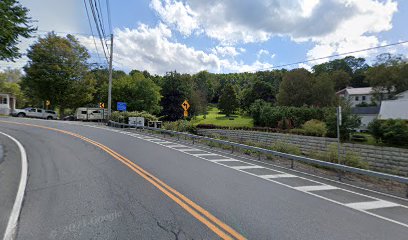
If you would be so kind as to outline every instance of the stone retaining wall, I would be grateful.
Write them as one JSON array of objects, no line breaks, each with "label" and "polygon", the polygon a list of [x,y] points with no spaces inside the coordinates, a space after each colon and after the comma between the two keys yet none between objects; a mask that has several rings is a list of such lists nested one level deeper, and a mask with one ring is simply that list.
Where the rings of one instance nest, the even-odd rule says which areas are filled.
[{"label": "stone retaining wall", "polygon": [[[210,129],[199,129],[198,134],[206,136],[222,136],[230,140],[238,142],[246,142],[244,141],[259,142],[265,144],[272,144],[276,142],[282,142],[299,147],[304,154],[316,153],[318,151],[326,151],[331,144],[336,144],[338,140],[331,138],[315,137],[290,134],[274,133],[250,131],[236,130]],[[360,144],[343,143],[342,146],[342,151],[345,152],[351,151],[359,155],[363,161],[365,161],[369,164],[370,169],[379,171],[408,176],[408,149],[375,146]]]}]

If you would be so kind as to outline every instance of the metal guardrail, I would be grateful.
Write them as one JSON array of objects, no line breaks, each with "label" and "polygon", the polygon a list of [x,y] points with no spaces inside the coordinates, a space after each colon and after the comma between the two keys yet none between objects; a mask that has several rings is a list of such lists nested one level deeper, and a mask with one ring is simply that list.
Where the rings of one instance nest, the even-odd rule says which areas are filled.
[{"label": "metal guardrail", "polygon": [[[288,159],[292,161],[291,167],[293,168],[293,162],[295,161],[308,163],[330,168],[342,171],[360,174],[373,177],[390,180],[405,184],[408,184],[408,178],[406,177],[362,169],[340,164],[323,161],[302,156],[295,155],[289,154],[267,149],[251,146],[233,142],[202,136],[187,133],[148,127],[138,127],[138,129],[145,129],[163,133],[167,134],[187,137],[193,139],[193,144],[196,139],[208,141],[231,146],[232,149],[237,148],[249,150],[254,151],[265,154],[268,154]],[[130,128],[136,128],[136,126],[117,122],[109,121],[108,125],[113,127]],[[408,191],[407,196],[408,198]]]}]

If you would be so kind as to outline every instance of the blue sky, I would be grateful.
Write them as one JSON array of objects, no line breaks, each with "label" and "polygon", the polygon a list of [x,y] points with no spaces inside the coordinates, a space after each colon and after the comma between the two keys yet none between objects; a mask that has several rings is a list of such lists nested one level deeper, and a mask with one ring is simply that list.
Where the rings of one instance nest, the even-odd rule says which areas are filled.
[{"label": "blue sky", "polygon": [[[377,46],[401,41],[408,40],[408,30],[406,26],[408,19],[408,1],[400,0],[231,0],[218,1],[214,0],[200,0],[110,0],[114,39],[114,67],[127,71],[134,69],[147,70],[153,73],[160,74],[173,70],[190,73],[206,70],[213,72],[232,72],[253,71],[272,68],[279,65]],[[30,15],[35,19],[39,29],[38,35],[43,35],[47,31],[83,33],[76,36],[88,49],[93,57],[90,61],[104,63],[103,59],[99,58],[92,39],[83,1],[79,0],[66,1],[62,0],[21,0],[22,4],[30,9]],[[395,47],[356,54],[371,60],[377,55],[385,51],[407,55],[408,44]],[[5,66],[20,67],[24,65],[24,58],[13,65],[0,62],[0,68]],[[21,44],[22,49],[26,49],[34,40],[24,40]],[[309,68],[317,62],[290,66]],[[106,12],[104,16],[106,32],[109,32]],[[103,9],[105,9],[105,0],[100,0]],[[99,57],[102,51],[98,41]]]}]

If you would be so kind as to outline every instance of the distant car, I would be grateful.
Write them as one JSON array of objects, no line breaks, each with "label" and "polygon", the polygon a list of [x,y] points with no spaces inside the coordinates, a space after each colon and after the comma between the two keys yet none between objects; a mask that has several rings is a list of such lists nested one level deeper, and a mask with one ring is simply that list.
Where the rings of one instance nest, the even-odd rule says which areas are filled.
[{"label": "distant car", "polygon": [[27,108],[23,109],[14,109],[14,110],[11,115],[17,117],[24,117],[39,118],[51,120],[54,119],[58,119],[57,113],[55,111],[42,109],[38,108]]}]

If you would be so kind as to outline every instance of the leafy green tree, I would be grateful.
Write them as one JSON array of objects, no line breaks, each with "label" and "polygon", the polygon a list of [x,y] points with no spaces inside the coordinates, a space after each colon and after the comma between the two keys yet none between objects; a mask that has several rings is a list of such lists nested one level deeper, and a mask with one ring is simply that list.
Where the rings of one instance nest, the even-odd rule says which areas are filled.
[{"label": "leafy green tree", "polygon": [[322,74],[316,77],[314,77],[313,82],[311,93],[310,105],[320,107],[325,107],[332,106],[335,102],[335,95],[334,84],[332,80],[330,78],[329,74],[325,73],[327,74]]},{"label": "leafy green tree", "polygon": [[[145,78],[142,73],[135,73],[131,76],[127,75],[114,80],[112,86],[112,103],[121,102],[126,102],[127,104],[128,111],[144,111],[148,112],[152,114],[156,114],[161,111],[160,102],[161,97],[160,92],[160,87],[155,84],[151,79]],[[113,108],[117,107],[113,103]]]},{"label": "leafy green tree", "polygon": [[228,117],[229,116],[239,107],[239,103],[236,91],[232,85],[226,85],[223,90],[221,95],[220,98],[218,106],[221,111]]},{"label": "leafy green tree", "polygon": [[[350,136],[350,133],[355,129],[360,126],[361,121],[360,117],[352,113],[351,108],[346,102],[339,102],[342,107],[342,123],[340,127],[340,136],[342,140],[348,140]],[[325,118],[324,122],[326,123],[327,127],[327,136],[330,137],[337,137],[337,119],[336,108],[331,107],[333,108],[326,108],[325,111]]]},{"label": "leafy green tree", "polygon": [[189,100],[188,98],[191,93],[191,86],[190,82],[191,80],[191,76],[187,74],[182,74],[175,72],[169,72],[163,77],[163,81],[161,94],[162,94],[161,106],[163,107],[162,114],[164,119],[172,121],[177,120],[183,118],[183,110],[181,106],[184,100]]},{"label": "leafy green tree", "polygon": [[351,81],[351,77],[349,74],[342,70],[336,70],[330,73],[330,77],[334,82],[334,87],[335,91],[338,91],[343,89],[350,85]]},{"label": "leafy green tree", "polygon": [[17,0],[0,0],[0,5],[0,60],[12,61],[17,58],[22,57],[17,46],[20,38],[30,38],[32,33],[37,29],[30,25],[32,21],[28,16],[29,10],[21,5]]},{"label": "leafy green tree", "polygon": [[279,92],[277,98],[278,104],[284,106],[297,106],[310,105],[312,96],[313,81],[313,77],[311,73],[305,69],[295,69],[289,72],[284,75],[283,80],[280,85]]},{"label": "leafy green tree", "polygon": [[241,105],[244,110],[249,110],[251,104],[255,102],[255,100],[260,99],[261,99],[267,102],[271,102],[271,103],[275,102],[275,92],[273,87],[270,83],[262,81],[256,80],[255,81],[255,82],[241,92]]},{"label": "leafy green tree", "polygon": [[87,62],[89,55],[86,48],[80,44],[74,36],[70,35],[63,37],[58,36],[53,33],[49,33],[44,37],[40,37],[28,50],[27,56],[29,60],[27,64],[24,68],[26,74],[22,81],[22,87],[25,93],[32,101],[42,105],[41,101],[50,100],[52,106],[59,108],[63,116],[65,108],[75,108],[92,101],[94,91],[95,81],[88,72],[88,66]]},{"label": "leafy green tree", "polygon": [[24,95],[21,90],[19,83],[19,81],[15,82],[14,81],[10,82],[9,79],[9,75],[6,73],[1,73],[0,71],[0,92],[3,93],[9,93],[15,96],[17,101],[16,102],[17,108],[22,107],[25,105],[25,99]]}]

